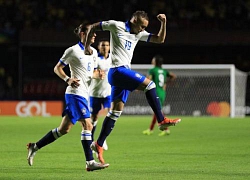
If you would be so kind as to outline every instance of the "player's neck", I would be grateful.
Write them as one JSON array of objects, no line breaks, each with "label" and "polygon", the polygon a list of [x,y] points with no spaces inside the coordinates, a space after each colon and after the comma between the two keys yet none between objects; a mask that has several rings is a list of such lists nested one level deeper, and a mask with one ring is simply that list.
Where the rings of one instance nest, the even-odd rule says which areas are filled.
[{"label": "player's neck", "polygon": [[100,54],[106,59],[107,59],[109,55],[109,53],[103,53],[105,54]]}]

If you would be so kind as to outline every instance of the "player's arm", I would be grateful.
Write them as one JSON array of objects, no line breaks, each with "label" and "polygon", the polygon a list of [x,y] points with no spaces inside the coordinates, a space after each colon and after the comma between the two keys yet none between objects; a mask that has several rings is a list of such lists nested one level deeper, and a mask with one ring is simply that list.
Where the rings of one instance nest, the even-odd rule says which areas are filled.
[{"label": "player's arm", "polygon": [[152,80],[152,76],[153,75],[149,74],[147,76],[148,79]]},{"label": "player's arm", "polygon": [[71,86],[76,88],[77,87],[81,84],[77,83],[81,80],[71,78],[67,76],[63,69],[65,66],[64,64],[59,61],[55,66],[54,69],[55,74],[56,74],[69,85],[71,85]]},{"label": "player's arm", "polygon": [[88,26],[85,37],[85,42],[84,47],[85,45],[84,53],[87,55],[91,55],[93,52],[90,47],[92,37],[93,37],[95,32],[97,31],[101,31],[102,30],[101,27],[101,22],[97,22],[97,23],[92,24]]},{"label": "player's arm", "polygon": [[169,73],[167,77],[168,78],[166,83],[165,84],[165,91],[166,89],[167,84],[170,85],[173,83],[173,82],[177,77],[174,73],[170,72]]},{"label": "player's arm", "polygon": [[170,72],[169,73],[169,79],[170,81],[174,81],[177,77],[174,73]]},{"label": "player's arm", "polygon": [[152,34],[152,36],[150,38],[150,42],[155,43],[164,43],[166,36],[166,25],[167,21],[166,16],[165,14],[159,14],[158,16],[157,14],[157,19],[159,20],[161,24],[160,29],[157,35],[156,34]]}]

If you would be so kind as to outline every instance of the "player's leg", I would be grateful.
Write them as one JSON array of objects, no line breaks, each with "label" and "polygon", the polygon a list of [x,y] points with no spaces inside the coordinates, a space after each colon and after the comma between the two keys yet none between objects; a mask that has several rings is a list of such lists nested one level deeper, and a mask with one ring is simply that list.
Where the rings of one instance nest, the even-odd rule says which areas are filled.
[{"label": "player's leg", "polygon": [[[165,90],[163,91],[159,90],[161,91],[157,91],[157,94],[159,98],[161,106],[161,109],[163,107],[166,97],[166,91]],[[170,130],[169,127],[166,127],[165,130],[161,131],[158,135],[158,136],[162,136],[169,135],[170,134]],[[163,115],[164,117],[164,112]]]},{"label": "player's leg", "polygon": [[161,110],[161,107],[159,99],[156,93],[156,86],[154,82],[137,72],[125,67],[120,67],[116,68],[110,68],[108,75],[109,81],[109,82],[112,86],[116,86],[130,91],[136,90],[135,89],[144,91],[148,102],[155,114],[156,115],[159,127],[160,130],[164,130],[166,127],[174,125],[180,122],[182,120],[180,119],[169,119],[164,117]]},{"label": "player's leg", "polygon": [[[94,141],[94,135],[98,122],[98,114],[92,114],[91,117],[93,127],[92,132],[92,141]],[[105,140],[103,144],[103,148],[104,150],[108,150],[108,146],[106,140]],[[108,110],[107,111],[108,113]]]},{"label": "player's leg", "polygon": [[92,142],[91,131],[93,127],[92,122],[91,124],[91,119],[89,118],[85,118],[87,119],[80,119],[79,121],[82,127],[81,138],[81,142],[85,155],[86,161],[90,161],[94,159],[93,157],[92,150],[91,151],[90,146]]},{"label": "player's leg", "polygon": [[156,122],[157,121],[156,118],[155,113],[152,117],[152,119],[150,123],[149,129],[144,130],[142,133],[146,135],[150,135],[153,134],[153,130]]},{"label": "player's leg", "polygon": [[[111,104],[111,109],[105,118],[103,122],[102,128],[99,136],[97,142],[92,143],[92,149],[96,151],[98,154],[100,162],[104,162],[103,155],[103,149],[102,147],[104,142],[111,132],[112,131],[117,120],[120,116],[122,112],[130,91],[135,90],[138,85],[144,80],[143,76],[138,73],[135,72],[130,70],[129,68],[122,66],[123,67],[111,68],[110,69],[108,73],[108,80],[112,87],[111,96],[112,106]],[[139,79],[139,84],[138,82],[134,82],[134,77],[138,79]]]},{"label": "player's leg", "polygon": [[100,134],[96,142],[93,142],[91,146],[92,150],[93,150],[98,154],[98,158],[101,163],[103,163],[105,162],[103,156],[103,145],[107,137],[109,136],[113,129],[117,120],[120,116],[122,112],[124,105],[124,103],[118,99],[113,102],[112,101],[112,106],[110,111],[108,113],[103,122]]},{"label": "player's leg", "polygon": [[151,107],[155,114],[156,115],[159,127],[159,129],[163,131],[164,130],[169,126],[172,126],[180,122],[182,120],[178,118],[177,119],[173,119],[165,118],[162,113],[161,106],[159,99],[159,98],[156,93],[156,87],[154,82],[147,78],[145,78],[145,80],[139,85],[137,89],[139,90],[143,90],[145,92],[148,103]]},{"label": "player's leg", "polygon": [[89,104],[87,100],[84,97],[72,95],[72,98],[70,95],[67,101],[68,102],[69,112],[68,112],[71,116],[71,121],[74,122],[78,121],[82,125],[81,140],[82,146],[84,150],[86,161],[86,170],[88,171],[92,171],[105,168],[108,167],[108,164],[102,164],[95,162],[93,156],[92,151],[90,148],[90,146],[92,142],[91,132],[93,127],[90,117]]},{"label": "player's leg", "polygon": [[101,109],[102,101],[101,103],[101,98],[91,97],[90,96],[89,101],[90,106],[91,118],[93,127],[92,132],[92,139],[94,142],[94,135],[98,121],[98,114]]},{"label": "player's leg", "polygon": [[106,116],[103,122],[102,127],[100,134],[96,143],[97,147],[102,147],[104,142],[105,141],[107,137],[111,132],[114,127],[116,121],[120,116],[122,112],[125,103],[129,94],[129,91],[124,90],[120,85],[121,83],[121,85],[128,84],[123,80],[125,79],[126,81],[126,77],[122,76],[121,72],[124,68],[125,70],[128,68],[122,67],[118,67],[116,68],[110,68],[108,74],[108,80],[112,87],[111,94],[111,101],[112,101],[110,110]]},{"label": "player's leg", "polygon": [[[90,104],[91,114],[91,118],[93,126],[92,133],[92,139],[94,142],[94,135],[98,121],[98,119],[99,113],[102,107],[107,112],[109,112],[111,105],[111,98],[112,97],[108,96],[104,98],[102,98],[90,97]],[[104,150],[107,150],[108,148],[106,141],[104,141],[103,146]]]},{"label": "player's leg", "polygon": [[26,146],[28,146],[28,155],[27,157],[28,163],[31,167],[33,164],[33,159],[37,151],[43,147],[53,142],[62,136],[68,133],[72,126],[74,125],[70,120],[68,116],[69,115],[65,115],[62,119],[62,121],[59,127],[54,129],[50,131],[43,137],[38,141],[35,143],[30,143]]},{"label": "player's leg", "polygon": [[79,121],[82,126],[81,138],[81,142],[84,150],[86,161],[86,170],[88,171],[92,171],[106,168],[110,165],[108,164],[104,164],[96,162],[93,157],[92,151],[90,147],[92,142],[91,131],[93,127],[92,123],[90,118],[85,118],[87,119],[80,119]]},{"label": "player's leg", "polygon": [[129,93],[129,91],[125,90],[122,89],[122,88],[114,86],[112,86],[111,97],[111,101],[112,101],[110,110],[106,116],[103,122],[100,134],[96,142],[93,142],[91,148],[98,153],[98,158],[100,161],[100,162],[104,163],[103,152],[103,145],[106,139],[110,134],[112,131],[114,127],[116,122],[121,115],[124,105],[127,100]]},{"label": "player's leg", "polygon": [[156,121],[157,121],[156,116],[154,113],[152,120],[150,124],[150,126],[149,130],[152,131],[153,131]]},{"label": "player's leg", "polygon": [[148,103],[151,107],[155,114],[156,115],[160,130],[164,130],[165,128],[169,126],[174,125],[181,121],[181,119],[174,119],[174,120],[166,118],[163,116],[159,99],[156,93],[156,86],[154,82],[137,72],[130,69],[126,67],[120,67],[116,68],[110,68],[108,75],[110,85],[131,91],[135,90],[135,89],[144,91],[145,92]]},{"label": "player's leg", "polygon": [[[102,102],[103,108],[107,114],[110,110],[111,108],[111,96],[108,96],[102,99],[104,100]],[[104,150],[108,150],[108,148],[107,141],[105,140],[102,147],[103,147]]]}]

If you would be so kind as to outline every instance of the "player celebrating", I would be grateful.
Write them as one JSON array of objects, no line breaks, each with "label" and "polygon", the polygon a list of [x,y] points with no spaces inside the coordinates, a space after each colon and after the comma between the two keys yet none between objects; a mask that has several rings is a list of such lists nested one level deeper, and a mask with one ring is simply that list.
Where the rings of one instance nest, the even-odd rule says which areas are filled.
[{"label": "player celebrating", "polygon": [[[89,86],[92,78],[103,78],[104,74],[100,71],[94,69],[96,66],[97,51],[92,47],[88,47],[93,51],[93,55],[84,55],[84,43],[86,32],[87,26],[86,24],[82,24],[75,29],[75,33],[80,39],[79,43],[65,50],[64,54],[54,68],[54,72],[62,79],[68,84],[65,94],[66,107],[63,113],[63,117],[61,123],[58,128],[56,128],[50,131],[43,137],[35,143],[28,143],[28,155],[27,159],[30,166],[33,165],[33,160],[35,155],[38,150],[47,145],[53,142],[62,136],[68,133],[74,124],[78,121],[82,126],[81,138],[81,142],[83,147],[86,159],[86,171],[92,171],[105,168],[109,166],[109,164],[102,164],[95,161],[90,146],[92,142],[91,134],[92,126],[88,104],[89,90]],[[71,74],[70,78],[66,75],[63,69],[67,65],[69,65]],[[96,34],[92,34],[90,38],[90,44],[94,43],[95,38]]]},{"label": "player celebrating", "polygon": [[[174,120],[164,117],[161,111],[161,106],[158,98],[156,94],[156,87],[154,82],[137,72],[130,69],[133,52],[138,41],[143,41],[155,43],[163,43],[166,35],[166,24],[167,22],[165,14],[159,14],[157,17],[161,24],[160,31],[156,34],[149,33],[144,29],[148,26],[149,20],[147,14],[143,11],[136,11],[132,16],[130,20],[126,22],[123,22],[112,20],[95,23],[90,26],[86,36],[86,47],[90,44],[91,37],[92,37],[96,30],[106,30],[110,31],[110,42],[111,40],[110,52],[112,61],[112,65],[108,74],[108,80],[112,87],[111,94],[111,109],[103,121],[103,125],[97,141],[92,143],[91,148],[98,153],[98,158],[100,162],[104,163],[103,152],[103,143],[114,127],[115,123],[121,114],[130,92],[137,89],[145,92],[146,97],[149,104],[153,110],[156,116],[160,130],[165,130],[167,126],[172,126],[180,122],[182,119],[174,119]],[[92,50],[90,48],[85,48],[85,54],[92,54]]]},{"label": "player celebrating", "polygon": [[[111,92],[111,86],[108,81],[107,76],[103,80],[99,79],[92,79],[92,81],[90,87],[90,103],[91,117],[93,125],[92,134],[92,140],[94,140],[94,134],[98,120],[98,116],[99,112],[102,108],[103,107],[107,112],[110,110],[111,104],[111,96],[110,98]],[[109,53],[110,48],[110,44],[108,40],[103,39],[99,41],[98,46],[99,53],[98,54],[97,63],[97,67],[105,72],[105,74],[108,74],[108,71],[111,65],[111,59]],[[105,150],[109,149],[105,140],[103,146],[104,150]]]},{"label": "player celebrating", "polygon": [[[176,79],[176,75],[174,73],[170,72],[165,69],[162,68],[163,61],[163,57],[159,55],[157,55],[153,57],[151,62],[154,66],[153,68],[149,70],[148,77],[150,79],[156,84],[156,92],[158,96],[162,107],[166,97],[166,88],[168,77],[170,81],[174,81],[172,80]],[[154,114],[151,122],[150,125],[149,129],[143,131],[143,134],[147,135],[151,135],[153,132],[154,127],[156,122],[156,115]],[[170,132],[169,128],[167,128],[159,134],[159,136],[163,136],[167,134],[170,134]]]}]

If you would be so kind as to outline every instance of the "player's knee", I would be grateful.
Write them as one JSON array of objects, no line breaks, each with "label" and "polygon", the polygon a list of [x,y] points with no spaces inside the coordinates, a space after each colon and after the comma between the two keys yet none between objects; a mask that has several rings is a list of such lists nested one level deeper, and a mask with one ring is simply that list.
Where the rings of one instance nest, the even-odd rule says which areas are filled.
[{"label": "player's knee", "polygon": [[61,136],[66,134],[70,132],[70,128],[58,128],[58,132],[62,135]]},{"label": "player's knee", "polygon": [[146,91],[150,90],[154,88],[156,88],[156,86],[154,82],[152,81],[150,81],[146,88],[145,87],[144,92],[148,92]]},{"label": "player's knee", "polygon": [[121,115],[122,113],[122,111],[110,110],[108,113],[107,117],[109,117],[114,120],[116,121]]},{"label": "player's knee", "polygon": [[93,129],[93,125],[91,119],[86,119],[85,122],[86,120],[85,124],[85,128],[84,129],[92,131],[91,130]]},{"label": "player's knee", "polygon": [[96,122],[98,118],[98,115],[96,114],[92,114],[91,117],[92,123],[93,125],[95,121]]}]

